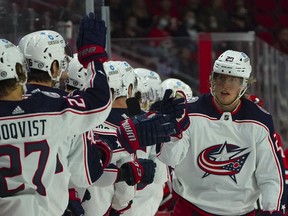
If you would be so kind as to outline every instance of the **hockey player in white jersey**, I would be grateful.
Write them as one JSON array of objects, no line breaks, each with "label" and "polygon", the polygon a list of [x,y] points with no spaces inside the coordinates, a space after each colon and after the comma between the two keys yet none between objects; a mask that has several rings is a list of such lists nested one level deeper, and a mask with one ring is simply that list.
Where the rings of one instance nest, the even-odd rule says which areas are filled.
[{"label": "hockey player in white jersey", "polygon": [[87,69],[83,67],[83,66],[78,60],[78,56],[75,52],[75,54],[73,54],[73,58],[70,59],[69,64],[67,70],[67,78],[65,81],[65,90],[69,93],[76,89],[80,89],[79,90],[83,88],[85,83],[88,81],[88,76]]},{"label": "hockey player in white jersey", "polygon": [[[88,67],[92,74],[90,86],[87,85],[84,91],[75,92],[76,96],[64,98],[56,94],[41,92],[33,94],[26,99],[22,100],[22,96],[27,78],[27,73],[19,74],[24,71],[23,64],[24,57],[13,44],[3,39],[1,42],[2,58],[1,65],[1,85],[3,94],[1,97],[1,106],[5,112],[1,112],[1,136],[0,147],[3,152],[0,158],[0,167],[7,170],[1,173],[1,193],[0,210],[1,214],[14,216],[21,215],[25,212],[31,215],[51,215],[49,191],[53,190],[53,185],[59,145],[67,138],[67,134],[80,134],[96,126],[98,122],[104,121],[110,111],[111,103],[109,88],[106,75],[103,71],[102,63],[97,61],[98,58],[91,54]],[[81,39],[79,49],[85,45],[85,38],[87,41],[87,36],[80,35]],[[89,29],[81,29],[80,34],[88,33]],[[72,123],[77,123],[77,127],[72,127]],[[97,82],[101,83],[100,87]]]},{"label": "hockey player in white jersey", "polygon": [[[91,199],[83,203],[83,206],[87,215],[97,215],[101,216],[109,212],[117,215],[129,209],[135,194],[135,185],[136,183],[133,179],[132,182],[119,182],[121,175],[120,170],[134,163],[135,158],[118,144],[116,130],[120,122],[128,118],[129,114],[127,108],[126,99],[133,95],[133,88],[136,88],[137,82],[133,68],[126,62],[119,61],[109,61],[104,64],[104,69],[108,75],[109,85],[115,98],[112,105],[112,109],[108,117],[104,123],[95,128],[94,132],[100,137],[111,142],[113,153],[111,163],[116,164],[113,166],[107,167],[96,185],[88,188],[91,194]],[[142,179],[147,178],[146,183],[150,183],[153,181],[155,169],[155,163],[151,160],[142,160],[136,160],[143,168],[144,175]],[[128,170],[127,174],[135,176],[135,173]]]},{"label": "hockey player in white jersey", "polygon": [[[25,35],[20,41],[18,46],[22,51],[24,55],[28,60],[29,64],[29,67],[33,69],[31,74],[29,74],[28,83],[30,79],[37,82],[36,84],[42,83],[43,81],[44,85],[49,85],[49,87],[53,87],[60,79],[62,73],[67,69],[68,63],[68,57],[65,52],[66,43],[64,39],[58,32],[50,30],[41,30]],[[39,74],[43,73],[43,79]],[[50,82],[46,83],[48,79]],[[37,76],[34,78],[34,74]]]},{"label": "hockey player in white jersey", "polygon": [[271,115],[246,98],[242,97],[252,80],[250,60],[248,56],[242,52],[227,50],[218,57],[214,64],[210,79],[211,85],[211,93],[203,95],[193,102],[188,104],[188,113],[191,123],[188,129],[184,131],[182,139],[175,138],[173,141],[163,144],[159,158],[165,163],[175,168],[175,174],[172,181],[173,185],[173,190],[178,199],[174,209],[173,216],[192,215],[203,215],[207,216],[218,215],[255,215],[254,205],[260,194],[262,195],[263,215],[284,215],[286,198],[284,171],[281,156],[276,150],[273,123]]},{"label": "hockey player in white jersey", "polygon": [[160,100],[162,96],[161,83],[161,79],[158,73],[155,72],[145,68],[135,68],[135,72],[137,79],[138,83],[136,92],[135,93],[135,97],[139,100],[141,108],[142,109],[146,112],[148,112],[150,108],[151,104],[152,104],[156,101]]},{"label": "hockey player in white jersey", "polygon": [[[193,92],[191,88],[191,87],[181,80],[176,78],[168,78],[161,82],[161,90],[162,94],[167,90],[170,89],[173,91],[173,96],[176,97],[182,97],[182,95],[176,92],[183,92],[186,98],[187,102],[188,103],[192,102],[194,98],[193,97]],[[166,211],[173,211],[173,203],[175,203],[175,198],[173,198],[171,177],[173,172],[173,167],[169,167],[169,180],[165,185],[164,191],[166,192],[159,208],[160,209],[166,209]],[[151,111],[155,108],[151,107]],[[162,96],[161,94],[161,99],[163,96],[163,94]],[[152,105],[155,106],[156,103]]]},{"label": "hockey player in white jersey", "polygon": [[[153,160],[156,164],[155,175],[153,183],[149,184],[137,184],[135,196],[131,208],[124,212],[122,215],[127,216],[154,216],[158,209],[163,197],[163,190],[165,183],[168,179],[168,167],[157,158],[157,153],[156,144],[136,151],[136,156],[139,158],[144,158]],[[135,68],[135,72],[137,80],[137,88],[135,93],[135,97],[139,100],[141,107],[145,112],[149,112],[150,105],[161,98],[161,79],[158,73],[144,68]],[[128,110],[132,108],[128,108]],[[130,107],[134,108],[133,106]]]},{"label": "hockey player in white jersey", "polygon": [[[69,202],[68,207],[65,212],[64,216],[69,216],[71,215],[76,216],[84,214],[85,212],[81,204],[85,195],[89,195],[89,191],[85,189],[94,183],[102,174],[105,167],[110,163],[111,157],[111,150],[108,144],[99,138],[94,138],[92,130],[90,130],[79,136],[74,136],[69,147],[66,151],[67,157],[63,158],[65,164],[67,164],[68,169],[71,174],[69,185]],[[77,54],[74,54],[72,59],[71,57],[69,63],[67,70],[67,78],[65,86],[66,88],[66,92],[70,93],[75,90],[79,90],[83,88],[88,80],[88,72],[78,60]],[[62,151],[60,155],[66,155]],[[61,151],[66,150],[63,147]],[[76,187],[81,188],[80,191]]]},{"label": "hockey player in white jersey", "polygon": [[[20,41],[18,46],[23,52],[26,58],[29,62],[30,70],[28,74],[27,89],[27,94],[32,94],[39,91],[66,96],[68,93],[63,90],[54,87],[59,80],[62,73],[67,69],[68,63],[68,57],[65,53],[65,40],[59,33],[51,30],[42,30],[25,35]],[[86,172],[88,167],[86,157],[85,157],[79,153],[87,149],[85,143],[73,144],[72,139],[75,135],[71,134],[71,138],[67,139],[59,148],[57,158],[58,161],[55,173],[55,181],[53,184],[53,190],[51,191],[51,205],[50,210],[52,215],[62,215],[68,204],[68,192],[67,188],[70,180],[77,185],[88,185],[89,177],[85,178],[85,176],[90,176]],[[72,171],[68,165],[75,164],[78,163],[77,172],[71,172]],[[82,77],[87,76],[87,69],[86,72],[82,71]],[[63,194],[59,200],[59,193]],[[70,179],[71,174],[75,176]],[[72,192],[69,193],[71,197]]]},{"label": "hockey player in white jersey", "polygon": [[[89,193],[91,190],[90,199],[83,204],[86,210],[85,213],[87,215],[100,215],[105,213],[111,204],[111,200],[107,194],[107,187],[102,189],[100,187],[95,195],[95,186],[101,187],[106,186],[110,186],[110,188],[114,188],[112,186],[117,180],[117,176],[121,175],[121,170],[117,169],[114,164],[110,164],[106,169],[105,167],[103,174],[99,180],[91,187],[87,190],[84,188],[76,188],[79,194],[78,203],[83,196],[85,191]],[[68,78],[66,82],[66,88],[72,91],[76,88],[81,88],[86,79],[85,75],[85,68],[74,58],[69,62],[68,71]],[[126,79],[121,75],[118,64],[122,62],[109,61],[104,63],[104,68],[107,74],[109,82],[110,89],[112,90],[112,95],[117,97],[120,93],[120,89],[124,87],[123,86],[122,79]],[[158,84],[152,86],[158,86],[157,91],[150,92],[149,96],[158,95],[152,100],[158,99],[161,81],[157,75],[154,77],[157,81],[151,83]],[[110,130],[104,126],[100,125],[102,127],[95,130],[99,130],[107,135]],[[123,199],[123,195],[126,194],[118,191],[116,196],[122,195],[118,199],[125,203],[125,199]],[[133,195],[127,200],[130,201],[134,196],[133,204],[137,206],[136,202],[135,204],[134,190],[133,188],[131,195]],[[132,112],[134,116],[135,115],[140,113],[140,107],[139,112],[135,113],[134,109],[130,114],[131,108],[130,110],[128,106],[128,110],[129,116]],[[156,212],[158,205],[152,202],[152,206],[153,205]],[[162,176],[156,173],[156,179],[160,179]],[[133,75],[130,80],[134,85]],[[114,134],[115,127],[110,131]],[[161,199],[161,195],[159,193],[158,199],[162,200]],[[113,204],[113,197],[112,199],[112,205],[115,205],[115,201]],[[155,193],[153,190],[153,194],[157,193],[157,190]],[[118,213],[114,210],[114,214]],[[125,109],[120,109],[120,111],[123,110],[125,111]],[[73,202],[76,202],[77,197]],[[126,189],[123,190],[127,193]],[[108,194],[114,195],[109,192]],[[84,72],[84,73],[80,73],[80,71]],[[152,198],[156,198],[153,195]],[[145,212],[147,213],[147,208]],[[129,73],[129,70],[126,72]],[[127,106],[130,104],[126,101],[128,103]],[[113,101],[115,98],[113,97]],[[78,208],[80,207],[78,204]]]}]

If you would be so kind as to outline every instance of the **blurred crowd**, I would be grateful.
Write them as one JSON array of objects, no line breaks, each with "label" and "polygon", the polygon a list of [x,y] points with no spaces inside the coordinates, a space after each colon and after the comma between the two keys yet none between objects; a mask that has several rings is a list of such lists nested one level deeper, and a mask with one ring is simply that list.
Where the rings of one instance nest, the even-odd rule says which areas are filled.
[{"label": "blurred crowd", "polygon": [[[225,0],[160,0],[156,1],[152,0],[94,0],[96,9],[103,4],[110,7],[111,29],[111,38],[125,38],[130,37],[137,38],[152,37],[150,38],[177,37],[193,37],[199,32],[241,32],[254,31],[258,33],[259,37],[278,48],[282,51],[288,53],[287,43],[288,39],[287,33],[288,29],[288,5],[287,1],[281,0],[266,0],[264,3],[260,0],[237,0],[233,1]],[[12,23],[12,25],[3,25],[2,32],[13,31],[13,24],[18,24],[16,28],[30,28],[29,31],[51,28],[55,28],[55,24],[52,20],[64,21],[65,22],[69,20],[73,23],[79,23],[80,19],[85,12],[85,1],[67,0],[51,0],[47,1],[41,0],[0,0],[0,19],[2,24]],[[18,19],[12,18],[17,13]],[[34,17],[34,20],[29,18]]]},{"label": "blurred crowd", "polygon": [[237,1],[237,3],[230,3],[235,1],[211,0],[212,1],[189,0],[181,0],[177,1],[173,0],[161,0],[157,1],[147,0],[126,0],[122,1],[118,0],[107,0],[106,4],[110,6],[111,19],[112,23],[112,37],[168,37],[166,36],[180,37],[194,36],[198,32],[229,32],[250,31],[254,29],[255,25],[251,15],[250,14],[243,1]]},{"label": "blurred crowd", "polygon": [[288,53],[288,36],[286,32],[288,31],[288,18],[287,13],[288,9],[281,0],[268,0],[264,2],[257,0],[236,0],[234,1],[222,0],[161,0],[157,1],[149,0],[108,0],[104,2],[110,6],[111,22],[112,29],[111,34],[113,38],[138,37],[163,38],[168,37],[194,37],[199,32],[240,32],[255,31],[258,36],[270,44],[275,46],[282,51]]},{"label": "blurred crowd", "polygon": [[[288,1],[279,0],[209,0],[99,0],[94,0],[96,11],[103,3],[110,8],[111,40],[126,39],[126,47],[142,56],[148,56],[152,58],[157,58],[157,67],[148,63],[145,66],[170,77],[177,76],[180,72],[197,80],[198,74],[197,47],[197,36],[199,32],[243,32],[254,31],[258,37],[283,52],[288,54]],[[47,29],[52,29],[61,33],[71,44],[75,44],[73,40],[72,30],[67,31],[70,23],[77,26],[81,17],[85,14],[85,1],[69,0],[51,0],[47,1],[41,0],[0,0],[0,16],[1,32],[14,34],[14,38],[8,37],[11,41],[16,40],[20,36],[36,30]],[[214,50],[220,53],[229,48],[226,43],[214,44]],[[197,83],[188,83],[191,85],[197,87]],[[127,38],[134,38],[128,42]]]}]

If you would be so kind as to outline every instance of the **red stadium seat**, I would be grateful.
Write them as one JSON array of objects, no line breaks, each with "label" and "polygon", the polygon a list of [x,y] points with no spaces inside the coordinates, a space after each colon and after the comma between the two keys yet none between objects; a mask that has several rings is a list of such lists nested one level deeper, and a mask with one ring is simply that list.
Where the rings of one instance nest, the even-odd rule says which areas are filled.
[{"label": "red stadium seat", "polygon": [[271,14],[259,15],[260,14],[256,15],[255,16],[255,20],[258,25],[263,26],[263,27],[268,29],[272,29],[276,27],[276,22],[274,18]]},{"label": "red stadium seat", "polygon": [[[288,15],[284,14],[279,14],[281,15],[277,15],[277,20],[279,23],[281,27],[288,27]],[[288,0],[287,1],[288,3]]]},{"label": "red stadium seat", "polygon": [[279,6],[282,12],[284,13],[284,12],[288,13],[288,0],[279,0]]},{"label": "red stadium seat", "polygon": [[254,12],[261,13],[273,13],[277,8],[276,0],[255,0],[255,9],[256,11]]},{"label": "red stadium seat", "polygon": [[275,43],[273,34],[270,32],[258,32],[257,35],[260,39],[266,42],[271,45],[275,45],[273,44]]}]

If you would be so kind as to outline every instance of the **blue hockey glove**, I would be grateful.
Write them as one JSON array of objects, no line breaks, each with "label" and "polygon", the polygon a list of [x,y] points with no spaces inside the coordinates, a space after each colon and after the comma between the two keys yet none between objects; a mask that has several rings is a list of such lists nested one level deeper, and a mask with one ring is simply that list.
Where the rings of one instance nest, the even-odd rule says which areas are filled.
[{"label": "blue hockey glove", "polygon": [[186,98],[185,93],[181,91],[177,91],[176,94],[180,95],[181,97],[185,99],[185,103],[184,101],[185,107],[184,112],[181,117],[176,119],[176,124],[177,126],[176,131],[177,131],[175,135],[172,135],[180,139],[182,138],[182,132],[186,130],[189,127],[190,123],[190,119],[188,113],[187,106],[187,102]]},{"label": "blue hockey glove", "polygon": [[154,161],[147,159],[137,159],[137,160],[130,162],[125,163],[120,167],[119,171],[119,175],[117,181],[125,181],[128,185],[132,186],[142,182],[146,184],[150,184],[153,182],[155,174],[156,163]]},{"label": "blue hockey glove", "polygon": [[135,185],[140,182],[143,176],[144,172],[142,165],[137,161],[136,160],[134,161],[124,163],[120,168],[119,167],[117,182],[121,181],[125,181],[128,185],[132,186]]},{"label": "blue hockey glove", "polygon": [[106,33],[107,29],[104,21],[96,18],[94,13],[91,13],[87,16],[86,14],[82,19],[80,23],[79,32],[79,33],[76,44],[77,45],[78,55],[78,59],[81,64],[86,68],[89,62],[96,60],[97,61],[104,62],[107,60],[108,56],[105,50],[106,40]]},{"label": "blue hockey glove", "polygon": [[77,193],[75,189],[74,188],[70,188],[72,189],[69,189],[69,201],[67,210],[65,211],[64,216],[84,216],[85,212],[81,204],[81,202],[80,198],[77,197]]},{"label": "blue hockey glove", "polygon": [[111,208],[109,212],[109,216],[119,216],[122,214],[120,212],[112,208]]},{"label": "blue hockey glove", "polygon": [[167,89],[164,95],[162,100],[158,101],[151,105],[150,111],[155,112],[159,112],[162,114],[168,114],[174,118],[176,118],[175,123],[177,125],[176,130],[176,134],[172,135],[182,139],[182,132],[186,130],[189,127],[190,123],[190,119],[188,115],[187,106],[187,102],[185,94],[181,91],[177,91],[176,94],[181,96],[180,97],[180,98],[171,97],[171,96],[173,92],[171,89]]},{"label": "blue hockey glove", "polygon": [[173,118],[179,118],[183,115],[185,107],[185,98],[182,97],[180,98],[171,97],[171,96],[173,92],[171,89],[167,89],[165,92],[162,100],[157,101],[151,105],[150,110],[152,112],[158,112],[162,114],[167,114],[171,116]]},{"label": "blue hockey glove", "polygon": [[71,210],[73,216],[84,216],[85,214],[85,212],[80,202],[81,201],[73,200],[69,200],[68,209],[70,209],[70,212]]},{"label": "blue hockey glove", "polygon": [[84,197],[83,195],[82,203],[86,201],[89,201],[91,199],[91,195],[88,189],[86,189],[85,192]]},{"label": "blue hockey glove", "polygon": [[142,166],[144,171],[144,173],[142,179],[141,178],[140,182],[146,184],[151,184],[154,180],[154,178],[157,164],[152,160],[148,159],[143,159],[139,158],[138,161]]},{"label": "blue hockey glove", "polygon": [[149,119],[145,114],[143,115],[138,115],[132,118],[127,119],[122,121],[117,129],[117,136],[118,140],[123,148],[130,153],[135,153],[135,151],[144,147],[156,144],[157,143],[167,142],[171,140],[170,136],[176,134],[176,123],[169,115],[165,115],[157,114]]}]

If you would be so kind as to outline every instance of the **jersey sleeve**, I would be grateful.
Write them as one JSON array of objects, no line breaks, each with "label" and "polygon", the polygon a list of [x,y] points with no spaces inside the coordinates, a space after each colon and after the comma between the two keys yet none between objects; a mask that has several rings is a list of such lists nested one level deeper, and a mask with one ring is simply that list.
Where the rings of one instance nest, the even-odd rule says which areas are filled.
[{"label": "jersey sleeve", "polygon": [[[103,122],[108,116],[110,112],[111,108],[111,95],[106,74],[105,74],[102,63],[98,62],[89,63],[87,70],[91,73],[91,77],[88,83],[87,81],[83,90],[76,90],[70,95],[66,98],[66,104],[67,108],[64,109],[64,113],[63,118],[65,118],[66,124],[71,134],[80,134],[85,132],[95,127]],[[77,122],[77,124],[74,123]]]},{"label": "jersey sleeve", "polygon": [[72,143],[68,157],[69,165],[68,163],[69,170],[71,173],[71,182],[78,187],[88,187],[99,179],[103,173],[103,167],[102,162],[100,156],[97,152],[98,151],[93,140],[93,132],[89,131],[81,135],[77,136],[73,139]]},{"label": "jersey sleeve", "polygon": [[274,136],[275,140],[276,147],[278,152],[280,153],[283,160],[284,167],[285,171],[285,183],[287,189],[288,183],[288,159],[287,157],[288,155],[285,154],[284,148],[281,137],[279,133],[275,132]]},{"label": "jersey sleeve", "polygon": [[189,141],[189,137],[187,133],[187,132],[189,129],[185,131],[184,130],[182,139],[179,139],[175,137],[172,137],[170,142],[164,143],[162,144],[159,155],[158,154],[158,159],[164,163],[165,164],[169,166],[175,167],[178,164],[184,159],[186,155],[190,144]]},{"label": "jersey sleeve", "polygon": [[115,124],[114,126],[109,125],[105,120],[105,123],[103,125],[107,127],[101,128],[96,128],[93,130],[101,139],[109,141],[110,145],[111,143],[112,154],[112,158],[111,163],[115,163],[115,164],[123,158],[128,157],[130,158],[130,154],[121,146],[117,138],[116,128]]},{"label": "jersey sleeve", "polygon": [[122,212],[130,207],[131,199],[132,201],[135,195],[136,191],[136,190],[135,186],[129,186],[125,183],[127,182],[119,182],[114,184],[114,195],[112,201],[112,208],[118,211]]},{"label": "jersey sleeve", "polygon": [[[154,178],[153,183],[160,184],[160,185],[165,183],[168,179],[168,166],[158,159],[160,158],[157,157],[158,153],[157,155],[156,145],[147,147],[146,146],[147,156],[142,158],[145,158],[150,159],[154,161],[156,163],[155,174]],[[140,150],[137,151],[137,157],[142,159],[141,154],[138,153],[142,151]]]},{"label": "jersey sleeve", "polygon": [[112,185],[116,182],[118,175],[118,169],[116,165],[114,164],[109,164],[105,169],[104,167],[103,173],[97,181],[93,183],[93,186],[100,187],[106,187]]},{"label": "jersey sleeve", "polygon": [[257,144],[257,148],[256,150],[257,154],[256,167],[257,165],[256,174],[257,182],[261,191],[262,196],[262,200],[263,210],[269,211],[276,210],[283,210],[283,206],[285,206],[287,197],[286,193],[285,178],[285,170],[281,152],[277,146],[276,140],[274,136],[274,129],[272,119],[270,123],[265,125],[269,128],[263,129],[262,133],[259,133],[259,137],[261,134],[264,138]]}]

